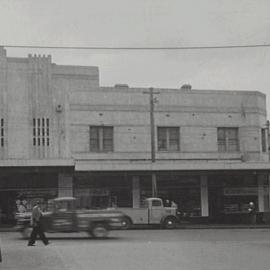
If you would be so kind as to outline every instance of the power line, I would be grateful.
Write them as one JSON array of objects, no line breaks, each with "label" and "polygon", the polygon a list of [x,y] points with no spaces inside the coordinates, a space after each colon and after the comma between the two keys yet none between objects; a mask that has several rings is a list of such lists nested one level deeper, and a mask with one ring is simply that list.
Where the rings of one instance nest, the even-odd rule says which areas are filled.
[{"label": "power line", "polygon": [[75,50],[187,50],[220,49],[225,49],[246,48],[253,48],[270,47],[270,44],[247,44],[245,45],[232,45],[210,46],[183,46],[155,47],[134,47],[102,46],[51,46],[29,45],[1,45],[2,47],[11,48],[20,48],[24,49],[28,48],[43,49],[54,49]]}]

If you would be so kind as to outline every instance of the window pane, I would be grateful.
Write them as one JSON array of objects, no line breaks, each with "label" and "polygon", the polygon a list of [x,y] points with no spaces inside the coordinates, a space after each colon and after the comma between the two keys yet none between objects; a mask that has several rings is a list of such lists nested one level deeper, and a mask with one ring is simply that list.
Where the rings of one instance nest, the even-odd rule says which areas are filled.
[{"label": "window pane", "polygon": [[229,140],[228,145],[228,152],[234,152],[238,151],[238,141],[236,140]]},{"label": "window pane", "polygon": [[219,140],[218,145],[218,152],[226,152],[226,148],[225,141],[224,142],[220,142]]},{"label": "window pane", "polygon": [[103,150],[106,151],[113,151],[113,140],[111,139],[106,139],[104,140],[103,141]]},{"label": "window pane", "polygon": [[103,151],[113,151],[113,128],[111,127],[103,127]]},{"label": "window pane", "polygon": [[228,138],[231,139],[237,139],[238,135],[238,130],[234,128],[230,128],[227,130]]},{"label": "window pane", "polygon": [[234,152],[239,151],[238,131],[238,128],[218,128],[217,132],[218,134],[218,151],[221,152]]},{"label": "window pane", "polygon": [[99,140],[98,127],[90,127],[90,151],[95,152],[99,151]]},{"label": "window pane", "polygon": [[261,140],[262,148],[262,152],[266,152],[266,130],[265,129],[261,129]]},{"label": "window pane", "polygon": [[98,127],[90,127],[90,138],[97,139],[98,137]]},{"label": "window pane", "polygon": [[234,152],[238,151],[238,129],[236,128],[230,128],[227,130],[228,140],[228,152]]},{"label": "window pane", "polygon": [[169,146],[169,150],[174,151],[180,150],[179,149],[179,141],[177,140],[171,140]]},{"label": "window pane", "polygon": [[160,127],[158,129],[158,150],[167,150],[166,143],[166,128]]},{"label": "window pane", "polygon": [[225,129],[223,128],[218,128],[218,140],[224,140],[225,142]]},{"label": "window pane", "polygon": [[113,134],[113,128],[111,127],[103,127],[103,138],[106,139],[111,139]]},{"label": "window pane", "polygon": [[169,139],[172,140],[178,140],[179,138],[179,128],[168,128],[169,132]]},{"label": "window pane", "polygon": [[169,150],[174,151],[180,150],[179,149],[179,128],[168,128],[169,142]]}]

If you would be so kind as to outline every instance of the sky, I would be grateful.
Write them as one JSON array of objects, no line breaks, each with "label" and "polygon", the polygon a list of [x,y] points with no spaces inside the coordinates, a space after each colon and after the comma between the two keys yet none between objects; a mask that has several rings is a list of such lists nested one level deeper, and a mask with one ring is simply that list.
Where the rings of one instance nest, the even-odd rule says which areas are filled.
[{"label": "sky", "polygon": [[[214,46],[260,44],[270,44],[270,0],[264,0],[112,0],[0,0],[0,44],[5,45],[58,46],[98,46],[125,47],[136,46],[140,47],[203,46]],[[145,87],[178,88],[185,84],[191,84],[193,89],[238,90],[254,90],[264,92],[267,96],[267,108],[270,112],[270,47],[251,48],[188,50],[168,51],[164,50],[146,51],[118,51],[36,49],[23,49],[7,48],[7,54],[11,57],[26,57],[29,53],[51,54],[54,64],[99,66],[101,86],[112,86],[118,83],[127,84],[131,87]]]}]

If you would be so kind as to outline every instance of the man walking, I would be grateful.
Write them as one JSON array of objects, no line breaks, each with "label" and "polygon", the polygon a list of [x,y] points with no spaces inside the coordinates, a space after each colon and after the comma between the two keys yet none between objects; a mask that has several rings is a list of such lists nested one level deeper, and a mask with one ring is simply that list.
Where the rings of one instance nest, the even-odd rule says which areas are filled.
[{"label": "man walking", "polygon": [[44,245],[48,245],[49,243],[49,242],[44,233],[41,221],[42,216],[42,212],[40,208],[39,202],[37,201],[33,208],[32,213],[31,221],[33,229],[28,243],[28,246],[34,246],[37,236],[38,234],[40,238],[43,241]]}]

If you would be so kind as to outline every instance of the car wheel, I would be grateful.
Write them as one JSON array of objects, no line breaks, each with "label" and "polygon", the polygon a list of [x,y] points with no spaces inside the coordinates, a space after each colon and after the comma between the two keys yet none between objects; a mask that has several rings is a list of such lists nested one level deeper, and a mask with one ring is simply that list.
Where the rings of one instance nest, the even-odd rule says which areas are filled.
[{"label": "car wheel", "polygon": [[91,235],[92,234],[94,238],[106,238],[108,236],[109,232],[106,226],[106,225],[99,223],[100,224],[95,224],[91,231]]},{"label": "car wheel", "polygon": [[28,239],[28,237],[29,239],[32,231],[32,228],[30,227],[25,227],[22,232],[21,232],[23,237]]},{"label": "car wheel", "polygon": [[127,217],[124,217],[122,221],[122,229],[126,229],[130,228],[131,224],[131,220]]},{"label": "car wheel", "polygon": [[177,224],[176,218],[172,217],[167,217],[164,222],[163,224],[163,228],[168,229],[175,229],[176,227],[176,222]]}]

